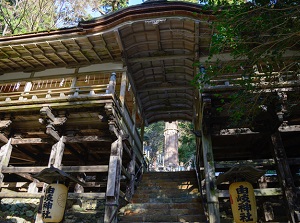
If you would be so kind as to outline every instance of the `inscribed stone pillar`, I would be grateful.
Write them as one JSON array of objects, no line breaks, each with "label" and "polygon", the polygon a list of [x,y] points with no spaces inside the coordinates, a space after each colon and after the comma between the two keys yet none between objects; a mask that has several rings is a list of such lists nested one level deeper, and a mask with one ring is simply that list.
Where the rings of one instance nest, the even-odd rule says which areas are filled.
[{"label": "inscribed stone pillar", "polygon": [[165,167],[170,168],[177,168],[179,164],[178,157],[178,122],[166,122],[165,125],[165,129],[164,134],[165,138],[165,142],[164,159]]}]

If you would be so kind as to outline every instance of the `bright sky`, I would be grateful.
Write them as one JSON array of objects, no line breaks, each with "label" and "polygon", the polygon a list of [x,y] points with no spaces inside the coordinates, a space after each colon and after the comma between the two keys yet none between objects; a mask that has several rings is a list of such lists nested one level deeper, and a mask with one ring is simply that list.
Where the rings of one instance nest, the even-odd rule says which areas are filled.
[{"label": "bright sky", "polygon": [[143,3],[143,1],[141,0],[129,0],[129,5],[134,5]]}]

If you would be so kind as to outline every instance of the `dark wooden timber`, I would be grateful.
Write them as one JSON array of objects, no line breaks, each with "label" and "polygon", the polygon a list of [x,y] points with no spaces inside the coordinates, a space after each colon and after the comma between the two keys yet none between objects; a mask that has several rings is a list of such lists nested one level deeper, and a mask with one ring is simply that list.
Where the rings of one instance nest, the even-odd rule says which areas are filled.
[{"label": "dark wooden timber", "polygon": [[277,131],[271,135],[271,138],[273,146],[273,154],[276,165],[277,168],[279,181],[282,189],[285,200],[285,202],[288,208],[287,210],[289,219],[292,222],[298,222],[298,218],[295,218],[296,211],[298,211],[297,204],[298,204],[297,191],[297,190],[294,184],[293,177],[291,173],[289,165],[284,147],[282,141],[281,136],[279,131]]}]

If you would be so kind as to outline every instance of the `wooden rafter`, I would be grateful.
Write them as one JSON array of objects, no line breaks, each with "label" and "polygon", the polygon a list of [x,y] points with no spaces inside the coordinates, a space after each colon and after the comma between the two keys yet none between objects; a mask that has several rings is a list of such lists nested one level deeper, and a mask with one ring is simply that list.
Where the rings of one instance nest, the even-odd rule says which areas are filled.
[{"label": "wooden rafter", "polygon": [[84,55],[82,51],[82,47],[81,47],[76,39],[73,39],[73,40],[77,46],[78,46],[80,50],[76,52],[79,52],[89,64],[90,63],[92,62]]},{"label": "wooden rafter", "polygon": [[[28,49],[27,48],[24,44],[21,44],[21,45],[26,52],[28,52],[32,59],[40,65],[45,68],[45,65],[36,58],[36,56],[34,56],[32,52]],[[21,55],[20,55],[21,57],[23,56]]]},{"label": "wooden rafter", "polygon": [[90,40],[88,36],[87,39],[92,48],[92,50],[95,54],[99,61],[100,62],[102,62],[102,60],[100,56],[97,51],[96,49],[95,51],[95,46]]},{"label": "wooden rafter", "polygon": [[111,59],[114,60],[114,58],[111,53],[107,47],[107,44],[103,36],[104,35],[100,35],[100,38],[104,44],[104,47]]},{"label": "wooden rafter", "polygon": [[37,50],[38,49],[40,51],[40,55],[42,56],[54,66],[57,67],[57,64],[48,58],[49,57],[45,55],[44,51],[41,46],[40,46],[37,44],[35,44]]},{"label": "wooden rafter", "polygon": [[75,60],[75,63],[79,63],[77,59],[71,54],[69,50],[65,45],[62,40],[61,42],[60,40],[60,43],[63,47],[64,48],[66,53],[71,57],[74,62]]}]

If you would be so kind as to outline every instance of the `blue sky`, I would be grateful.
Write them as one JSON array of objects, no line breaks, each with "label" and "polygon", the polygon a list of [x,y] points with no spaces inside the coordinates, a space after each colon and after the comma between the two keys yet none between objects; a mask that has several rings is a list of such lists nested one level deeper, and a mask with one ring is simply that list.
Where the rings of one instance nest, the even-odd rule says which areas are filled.
[{"label": "blue sky", "polygon": [[144,1],[140,0],[129,0],[129,5],[133,5],[140,4]]}]

